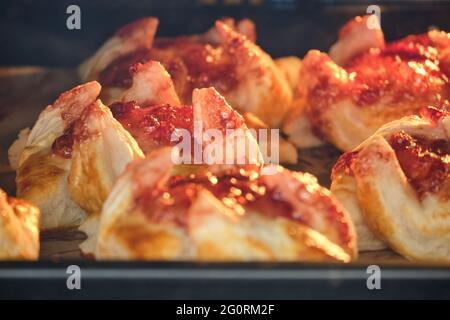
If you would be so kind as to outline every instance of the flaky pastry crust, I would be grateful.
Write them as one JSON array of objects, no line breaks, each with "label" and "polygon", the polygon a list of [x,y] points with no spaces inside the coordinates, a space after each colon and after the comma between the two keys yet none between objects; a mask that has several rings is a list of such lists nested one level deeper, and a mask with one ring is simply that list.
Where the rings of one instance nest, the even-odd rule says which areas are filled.
[{"label": "flaky pastry crust", "polygon": [[373,135],[352,151],[343,155],[333,169],[331,190],[349,212],[356,226],[360,250],[377,250],[387,245],[408,259],[450,263],[450,115],[444,110],[429,107],[422,110],[422,116],[409,116],[389,123],[383,126]]}]

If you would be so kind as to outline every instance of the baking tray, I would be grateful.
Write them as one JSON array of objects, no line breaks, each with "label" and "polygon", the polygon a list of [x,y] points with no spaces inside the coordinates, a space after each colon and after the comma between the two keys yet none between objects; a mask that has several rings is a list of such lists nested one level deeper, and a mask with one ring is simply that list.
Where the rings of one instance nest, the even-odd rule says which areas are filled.
[{"label": "baking tray", "polygon": [[[330,264],[280,263],[222,263],[214,264],[167,262],[98,262],[82,258],[77,246],[85,237],[74,229],[42,235],[41,262],[0,262],[0,298],[209,298],[295,299],[300,298],[450,298],[450,269],[435,265],[411,263],[388,250],[361,254],[358,261],[348,265]],[[176,4],[171,1],[116,1],[113,6],[107,6],[105,1],[88,2],[79,1],[87,25],[76,35],[57,25],[62,18],[38,20],[30,17],[45,11],[48,16],[57,15],[67,3],[61,0],[56,6],[45,0],[38,5],[25,1],[15,1],[13,5],[0,4],[0,40],[6,44],[0,53],[0,100],[0,186],[10,194],[15,193],[14,174],[7,166],[6,150],[21,128],[33,125],[40,111],[63,91],[77,85],[79,80],[73,67],[90,54],[120,25],[145,15],[157,15],[161,21],[160,35],[175,35],[181,29],[188,33],[200,32],[208,28],[216,18],[226,15],[238,18],[248,17],[256,21],[259,43],[274,56],[293,54],[302,56],[311,48],[326,50],[335,39],[339,27],[352,16],[365,13],[368,4],[362,0],[356,4],[350,1],[307,1],[300,5],[294,1],[285,1],[288,5],[275,5],[275,1],[265,1],[260,7],[246,3],[240,6],[207,6],[183,2]],[[387,40],[426,31],[429,26],[437,26],[450,31],[450,3],[443,1],[408,1],[388,2],[379,2],[382,9],[382,24]],[[341,153],[330,146],[299,151],[299,164],[290,169],[307,171],[317,176],[322,185],[329,187],[330,168]],[[67,276],[66,268],[73,264],[80,266],[82,274],[82,290],[69,290],[66,285]],[[366,267],[374,264],[381,267],[381,290],[369,290],[366,283],[368,276]],[[42,67],[28,67],[23,64],[34,64]],[[24,10],[14,11],[15,6]]]},{"label": "baking tray", "polygon": [[0,268],[0,298],[19,299],[27,298],[76,299],[80,298],[99,299],[200,299],[204,300],[219,299],[349,299],[450,299],[450,278],[448,269],[412,266],[381,266],[381,286],[379,290],[369,290],[366,283],[367,279],[366,266],[357,264],[347,265],[302,264],[282,263],[218,263],[214,264],[167,262],[78,262],[81,272],[81,289],[69,291],[66,285],[67,277],[66,268],[74,263],[63,263],[41,261],[37,263],[23,262],[19,263],[3,262]]}]

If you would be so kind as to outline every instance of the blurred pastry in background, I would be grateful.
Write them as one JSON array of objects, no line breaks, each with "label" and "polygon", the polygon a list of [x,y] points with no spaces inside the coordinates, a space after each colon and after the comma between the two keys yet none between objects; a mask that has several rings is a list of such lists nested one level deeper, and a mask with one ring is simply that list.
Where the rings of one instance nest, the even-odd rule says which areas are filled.
[{"label": "blurred pastry in background", "polygon": [[191,36],[181,36],[174,38],[155,38],[158,22],[157,18],[149,17],[137,21],[121,28],[90,58],[79,67],[80,74],[82,81],[97,80],[101,83],[107,96],[103,101],[110,103],[120,97],[121,93],[129,87],[132,81],[128,71],[133,64],[154,60],[161,62],[172,77],[176,91],[183,104],[191,103],[191,94],[194,88],[213,87],[224,96],[231,106],[241,112],[251,112],[272,127],[278,127],[291,102],[292,94],[287,81],[270,56],[254,43],[255,37],[255,29],[253,23],[248,19],[236,22],[232,19],[218,20],[213,28],[204,34]]}]

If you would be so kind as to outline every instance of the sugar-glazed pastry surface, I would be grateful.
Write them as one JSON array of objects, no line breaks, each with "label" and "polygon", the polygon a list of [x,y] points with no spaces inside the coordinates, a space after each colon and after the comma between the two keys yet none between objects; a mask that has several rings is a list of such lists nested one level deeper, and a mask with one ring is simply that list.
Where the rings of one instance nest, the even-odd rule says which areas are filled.
[{"label": "sugar-glazed pastry surface", "polygon": [[12,197],[8,197],[4,191],[0,189],[0,260],[37,260],[39,256],[39,250],[40,246],[39,237],[39,221],[40,213],[38,208],[26,201]]},{"label": "sugar-glazed pastry surface", "polygon": [[450,263],[450,116],[447,111],[429,107],[422,109],[421,116],[409,116],[389,123],[383,126],[373,135],[352,151],[344,154],[338,161],[333,169],[331,191],[349,212],[355,224],[358,236],[360,250],[373,250],[388,246],[402,255],[412,260],[443,262]]}]

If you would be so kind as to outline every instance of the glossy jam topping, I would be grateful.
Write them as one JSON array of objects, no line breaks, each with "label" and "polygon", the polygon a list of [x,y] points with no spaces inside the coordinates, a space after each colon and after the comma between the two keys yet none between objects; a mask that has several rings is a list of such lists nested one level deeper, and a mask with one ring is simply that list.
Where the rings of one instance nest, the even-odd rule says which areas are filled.
[{"label": "glossy jam topping", "polygon": [[150,151],[156,147],[175,145],[179,140],[171,141],[172,135],[176,129],[185,129],[193,133],[193,113],[192,106],[187,106],[183,105],[179,106],[159,105],[140,107],[134,102],[121,103],[117,102],[110,106],[113,115],[131,134],[137,141],[144,152]]},{"label": "glossy jam topping", "polygon": [[314,183],[305,177],[298,179],[289,179],[285,182],[288,186],[289,191],[279,186],[271,187],[260,177],[256,171],[240,169],[236,171],[219,176],[208,172],[200,172],[186,176],[172,176],[163,189],[150,188],[146,190],[137,186],[135,202],[137,206],[151,221],[160,223],[164,221],[174,223],[183,227],[187,226],[187,217],[186,212],[198,195],[200,191],[205,189],[210,192],[238,216],[248,214],[261,214],[269,218],[283,217],[297,223],[301,223],[321,232],[325,232],[332,240],[339,244],[349,245],[353,239],[344,214],[327,192],[320,188],[314,179]]},{"label": "glossy jam topping", "polygon": [[66,129],[64,133],[53,142],[52,147],[52,151],[53,153],[66,159],[70,159],[72,155],[72,151],[74,140],[74,125],[72,124]]},{"label": "glossy jam topping", "polygon": [[206,175],[193,175],[186,177],[176,176],[171,178],[164,189],[159,191],[149,190],[140,194],[136,201],[138,205],[148,216],[152,221],[162,221],[162,219],[168,219],[176,222],[180,225],[185,225],[183,217],[195,198],[197,197],[200,190],[206,189],[220,199],[224,205],[233,210],[237,215],[242,215],[249,210],[254,210],[269,216],[282,216],[302,222],[301,216],[293,215],[294,211],[289,203],[281,199],[277,193],[270,189],[263,183],[261,179],[257,179],[257,172],[254,177],[249,177],[249,171],[241,173],[231,174],[220,176],[216,176],[209,173]]},{"label": "glossy jam topping", "polygon": [[397,158],[404,173],[410,183],[417,193],[421,200],[428,193],[435,194],[445,200],[450,199],[450,141],[442,139],[435,139],[431,140],[425,137],[417,136],[412,136],[402,131],[393,135],[389,138],[389,142],[396,154]]},{"label": "glossy jam topping", "polygon": [[[154,60],[161,61],[173,78],[175,79],[175,83],[185,82],[189,94],[194,88],[214,87],[220,92],[225,94],[232,90],[237,84],[237,78],[235,73],[236,65],[235,57],[227,52],[223,47],[217,47],[207,44],[195,43],[183,38],[179,38],[174,40],[171,46],[172,54],[168,54],[166,49],[162,49],[158,47],[158,41],[152,51],[152,57]],[[183,71],[184,67],[187,71],[187,78]]]},{"label": "glossy jam topping", "polygon": [[354,76],[354,85],[351,94],[356,105],[364,106],[374,104],[387,95],[391,104],[400,101],[427,101],[431,104],[440,104],[445,97],[441,94],[448,94],[447,89],[448,80],[439,67],[439,57],[437,49],[432,46],[427,35],[420,35],[416,36],[410,36],[404,39],[390,43],[383,49],[373,49],[352,59],[346,67],[347,72]]},{"label": "glossy jam topping", "polygon": [[225,51],[222,47],[198,42],[185,37],[180,37],[172,39],[156,39],[152,49],[141,49],[130,54],[118,58],[100,73],[100,82],[106,86],[129,87],[131,84],[131,77],[129,73],[129,67],[136,63],[143,63],[149,60],[155,60],[161,62],[170,74],[173,80],[177,91],[184,101],[190,101],[190,96],[194,88],[201,88],[213,86],[221,93],[225,94],[233,89],[237,84],[237,78],[235,72],[236,61],[234,56]]}]

